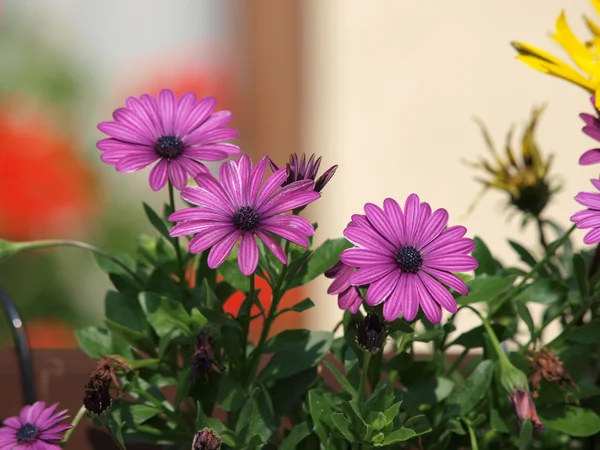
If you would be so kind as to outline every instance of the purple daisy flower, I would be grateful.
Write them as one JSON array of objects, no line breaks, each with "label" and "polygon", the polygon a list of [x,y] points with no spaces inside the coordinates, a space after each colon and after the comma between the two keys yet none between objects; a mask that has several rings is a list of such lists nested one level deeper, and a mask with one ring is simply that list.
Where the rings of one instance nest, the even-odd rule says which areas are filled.
[{"label": "purple daisy flower", "polygon": [[177,190],[181,190],[187,185],[188,175],[193,178],[200,173],[209,173],[208,169],[199,161],[219,161],[240,152],[239,147],[221,141],[232,139],[238,136],[237,130],[224,126],[232,120],[232,113],[228,111],[213,112],[216,105],[216,99],[209,97],[197,100],[194,93],[188,92],[177,99],[173,91],[164,89],[160,92],[157,99],[147,94],[142,95],[140,99],[130,96],[126,101],[126,107],[117,109],[113,114],[114,121],[99,123],[98,129],[111,137],[99,141],[96,146],[103,151],[101,160],[107,164],[114,165],[117,171],[126,173],[140,170],[157,161],[149,176],[150,187],[155,191],[162,189],[169,180]]},{"label": "purple daisy flower", "polygon": [[406,200],[404,211],[395,200],[389,198],[384,201],[383,209],[368,202],[364,208],[366,215],[353,215],[352,224],[344,230],[345,237],[357,247],[342,251],[341,262],[359,269],[350,276],[350,284],[357,286],[369,284],[366,295],[366,303],[372,306],[385,302],[383,309],[384,317],[388,322],[395,320],[402,313],[406,320],[411,321],[416,317],[420,305],[428,319],[433,323],[440,323],[442,315],[441,308],[453,313],[457,310],[456,302],[443,283],[463,295],[469,294],[465,283],[451,272],[471,271],[479,266],[476,259],[469,254],[475,247],[474,240],[463,237],[467,230],[462,226],[447,227],[448,213],[444,208],[433,212],[426,202],[421,203],[417,194],[411,194]]},{"label": "purple daisy flower", "polygon": [[[580,204],[587,207],[587,209],[579,211],[571,216],[570,220],[575,223],[578,229],[591,229],[585,235],[583,240],[585,244],[594,244],[600,242],[600,193],[596,192],[581,192],[575,196],[575,200]],[[590,180],[595,188],[600,191],[600,180],[596,179]]]},{"label": "purple daisy flower", "polygon": [[356,269],[339,261],[324,273],[326,277],[334,280],[326,292],[329,294],[338,296],[338,305],[340,309],[348,310],[355,315],[362,303],[362,298],[357,287],[351,285],[349,281],[350,277]]},{"label": "purple daisy flower", "polygon": [[208,266],[213,269],[222,264],[241,237],[238,252],[238,262],[241,272],[245,275],[251,275],[256,269],[259,257],[259,252],[256,239],[257,236],[266,246],[283,264],[287,264],[287,255],[272,234],[279,236],[302,247],[309,247],[308,237],[314,235],[314,228],[308,220],[300,216],[280,214],[306,205],[319,198],[320,194],[313,190],[314,184],[311,180],[299,181],[280,188],[287,175],[286,170],[282,169],[269,176],[261,188],[268,164],[268,157],[263,157],[253,168],[251,159],[244,154],[236,161],[229,161],[220,166],[220,181],[209,174],[199,174],[195,179],[198,185],[184,188],[181,195],[184,200],[199,207],[186,208],[175,212],[168,218],[172,222],[182,222],[175,225],[170,234],[174,237],[192,234],[197,234],[189,243],[189,252],[198,253],[212,247],[208,256]]},{"label": "purple daisy flower", "polygon": [[[581,129],[584,133],[595,140],[600,141],[600,118],[587,113],[580,113],[580,118],[585,122],[585,126]],[[591,165],[600,162],[600,148],[595,148],[587,151],[580,157],[579,164],[584,165]],[[595,107],[595,96],[591,96],[591,102],[598,116],[599,112]]]},{"label": "purple daisy flower", "polygon": [[67,418],[66,411],[55,412],[58,402],[47,408],[45,402],[37,402],[32,405],[27,405],[21,410],[20,415],[7,418],[0,429],[0,450],[10,450],[15,449],[24,450],[28,449],[35,450],[58,450],[62,447],[58,444],[63,438],[63,433],[72,426],[69,424],[58,425]]},{"label": "purple daisy flower", "polygon": [[[306,161],[306,155],[303,154],[300,161],[295,153],[290,156],[289,163],[286,164],[286,168],[288,176],[286,180],[281,184],[284,186],[300,180],[311,180],[315,181],[314,190],[317,192],[321,192],[325,185],[330,181],[338,167],[339,166],[335,165],[326,170],[318,179],[317,175],[321,162],[321,157],[315,160],[315,154],[312,154],[308,161]],[[269,159],[270,166],[273,172],[279,171],[278,167],[273,161]]]}]

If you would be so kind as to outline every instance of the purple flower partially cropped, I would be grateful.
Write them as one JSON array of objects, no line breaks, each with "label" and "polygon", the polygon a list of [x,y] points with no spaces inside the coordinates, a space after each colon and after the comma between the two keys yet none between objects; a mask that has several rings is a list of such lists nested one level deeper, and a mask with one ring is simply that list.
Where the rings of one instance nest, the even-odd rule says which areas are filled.
[{"label": "purple flower partially cropped", "polygon": [[283,264],[287,264],[287,256],[273,234],[304,247],[309,247],[308,237],[314,235],[314,228],[308,220],[296,215],[279,215],[306,205],[319,198],[320,194],[313,190],[314,184],[311,180],[299,181],[280,188],[287,175],[285,169],[278,170],[262,184],[268,164],[268,158],[264,157],[253,167],[249,156],[243,155],[236,161],[228,161],[220,167],[220,181],[209,174],[199,174],[196,178],[199,187],[185,187],[182,192],[182,199],[200,207],[186,208],[175,212],[169,217],[170,221],[179,222],[170,233],[172,237],[195,234],[189,245],[189,252],[198,254],[211,247],[208,257],[208,266],[214,269],[224,262],[236,243],[241,239],[238,250],[238,262],[241,272],[246,275],[251,275],[257,267],[259,252],[256,240],[257,236],[265,245]]},{"label": "purple flower partially cropped", "polygon": [[[595,107],[595,96],[591,96],[591,103],[595,110],[597,115],[595,116],[585,113],[580,113],[580,118],[585,122],[585,126],[581,129],[584,133],[597,141],[600,141],[600,119],[598,116],[599,112]],[[579,164],[586,165],[594,164],[600,162],[600,148],[595,148],[587,151],[580,157]]]},{"label": "purple flower partially cropped", "polygon": [[[304,153],[299,161],[297,154],[293,153],[290,157],[290,159],[286,166],[288,176],[282,185],[284,186],[300,180],[311,180],[315,181],[314,190],[317,192],[321,192],[324,187],[330,181],[338,167],[337,165],[333,166],[328,169],[318,178],[317,177],[318,172],[321,162],[321,157],[315,160],[315,154],[312,154],[308,161],[306,161],[306,156]],[[269,163],[273,172],[279,170],[278,166],[273,161],[269,159]]]},{"label": "purple flower partially cropped", "polygon": [[326,292],[329,294],[338,296],[338,305],[340,309],[350,310],[353,315],[357,312],[362,303],[362,298],[357,287],[351,285],[349,281],[350,277],[355,270],[355,268],[346,265],[340,261],[339,261],[323,274],[328,278],[334,280]]},{"label": "purple flower partially cropped", "polygon": [[162,189],[169,180],[176,189],[181,190],[187,185],[189,175],[193,178],[200,173],[208,173],[208,168],[200,161],[220,161],[241,151],[236,145],[221,142],[237,137],[239,133],[235,129],[225,126],[232,120],[232,113],[228,111],[213,112],[217,101],[210,96],[197,101],[195,94],[188,92],[177,99],[173,91],[164,89],[160,92],[157,99],[144,93],[140,98],[129,97],[124,108],[117,109],[113,114],[114,121],[100,123],[97,128],[111,138],[99,140],[97,147],[103,151],[101,161],[114,166],[118,172],[134,172],[142,169],[155,162],[149,177],[150,187],[155,191]]},{"label": "purple flower partially cropped", "polygon": [[385,320],[393,321],[402,313],[406,320],[412,321],[416,316],[420,306],[431,323],[440,323],[442,315],[441,308],[453,313],[457,310],[456,302],[443,283],[463,295],[468,295],[468,289],[465,283],[451,272],[471,271],[479,266],[476,259],[468,254],[476,247],[472,239],[463,237],[467,228],[460,226],[446,227],[449,215],[445,209],[439,209],[433,212],[426,202],[421,203],[416,194],[411,194],[406,201],[404,211],[394,199],[385,199],[382,209],[368,202],[364,207],[365,215],[353,215],[352,222],[344,231],[345,237],[357,247],[342,251],[341,262],[359,269],[350,276],[350,284],[357,286],[369,284],[365,301],[372,306],[385,302],[383,310]]},{"label": "purple flower partially cropped", "polygon": [[27,405],[22,408],[19,416],[10,417],[4,420],[2,429],[0,427],[0,449],[5,450],[17,449],[22,450],[30,449],[33,450],[60,450],[59,442],[63,439],[63,433],[72,426],[69,424],[58,424],[67,418],[66,411],[55,412],[58,403],[54,404],[47,408],[45,402],[37,402],[32,405]]},{"label": "purple flower partially cropped", "polygon": [[[571,216],[570,220],[575,223],[578,229],[591,229],[585,235],[583,240],[585,244],[594,244],[600,242],[600,192],[581,192],[574,197],[576,201],[587,208],[576,213]],[[596,190],[600,191],[600,180],[596,179],[592,179],[591,182],[596,189]]]}]

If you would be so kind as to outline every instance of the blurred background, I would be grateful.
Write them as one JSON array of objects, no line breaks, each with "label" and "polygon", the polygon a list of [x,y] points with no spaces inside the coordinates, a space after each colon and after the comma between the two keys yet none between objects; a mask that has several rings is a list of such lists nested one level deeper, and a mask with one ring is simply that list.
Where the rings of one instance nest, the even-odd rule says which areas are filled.
[{"label": "blurred background", "polygon": [[[0,0],[0,238],[11,240],[62,238],[85,240],[108,250],[132,252],[136,234],[154,232],[145,222],[141,200],[158,208],[166,199],[166,191],[154,193],[147,187],[148,170],[124,175],[101,163],[95,143],[101,136],[95,124],[108,119],[129,95],[155,94],[163,87],[218,97],[218,108],[232,110],[241,135],[238,144],[255,158],[267,154],[282,165],[292,151],[322,155],[324,169],[336,163],[340,167],[318,202],[307,209],[309,217],[320,221],[316,242],[340,236],[350,217],[368,201],[380,204],[388,195],[402,202],[413,191],[435,208],[448,208],[451,224],[465,223],[471,236],[479,235],[505,263],[518,260],[506,242],[508,236],[534,247],[537,242],[534,225],[522,231],[519,220],[509,220],[503,211],[506,197],[490,191],[467,218],[462,218],[480,188],[461,159],[476,160],[487,151],[472,115],[484,120],[500,148],[510,124],[524,124],[533,106],[548,103],[537,135],[543,151],[556,153],[554,172],[560,175],[564,187],[545,214],[565,227],[578,207],[572,198],[598,174],[594,167],[579,167],[577,158],[593,144],[580,131],[579,112],[591,110],[587,94],[572,85],[541,75],[517,61],[509,42],[516,39],[550,50],[554,48],[548,36],[561,9],[567,7],[567,19],[578,35],[587,36],[581,14],[595,15],[589,2],[498,0],[478,3],[466,0],[447,2],[354,1],[196,0],[105,2]],[[73,328],[102,322],[104,293],[109,285],[88,254],[76,248],[22,254],[0,264],[0,283],[23,311],[33,347],[74,347]],[[291,327],[303,324],[316,329],[331,329],[341,316],[334,297],[326,296],[328,280],[319,279],[297,296],[310,295],[318,307],[279,326]],[[458,325],[467,329],[473,325],[466,313]],[[0,325],[0,340],[8,342],[5,326]]]}]

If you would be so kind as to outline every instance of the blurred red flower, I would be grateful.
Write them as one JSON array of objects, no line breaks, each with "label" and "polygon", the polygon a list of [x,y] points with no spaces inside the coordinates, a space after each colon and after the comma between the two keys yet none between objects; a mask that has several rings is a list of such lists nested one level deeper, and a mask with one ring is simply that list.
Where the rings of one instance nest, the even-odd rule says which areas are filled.
[{"label": "blurred red flower", "polygon": [[9,108],[2,108],[0,112],[0,238],[14,240],[24,240],[67,236],[80,230],[95,208],[92,170],[80,157],[73,142],[54,129],[46,118],[38,114],[14,115]]}]

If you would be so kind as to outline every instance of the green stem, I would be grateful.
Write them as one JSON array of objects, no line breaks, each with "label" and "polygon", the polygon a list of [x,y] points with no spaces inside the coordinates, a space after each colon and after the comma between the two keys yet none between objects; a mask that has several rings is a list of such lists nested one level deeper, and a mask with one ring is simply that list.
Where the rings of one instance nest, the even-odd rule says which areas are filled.
[{"label": "green stem", "polygon": [[567,323],[560,334],[554,338],[551,342],[546,345],[546,347],[551,347],[563,338],[572,328],[578,324],[587,311],[587,308],[582,307],[572,319],[571,321]]},{"label": "green stem", "polygon": [[85,415],[87,410],[86,410],[85,406],[82,405],[73,420],[71,424],[71,429],[67,430],[61,443],[63,447],[66,445],[72,434],[78,425],[81,420]]},{"label": "green stem", "polygon": [[130,275],[142,286],[144,285],[144,281],[123,262],[123,261],[99,248],[85,242],[70,240],[66,240],[52,239],[50,240],[42,240],[29,242],[17,243],[17,247],[21,248],[17,251],[26,250],[32,250],[55,247],[75,247],[87,250],[97,254],[111,261],[120,267]]},{"label": "green stem", "polygon": [[453,373],[458,367],[462,362],[467,355],[468,355],[469,349],[465,348],[461,353],[453,362],[449,368],[447,372],[447,376]]},{"label": "green stem", "polygon": [[368,376],[368,371],[371,358],[371,352],[365,352],[364,356],[360,382],[358,390],[359,402],[366,398],[366,384]]},{"label": "green stem", "polygon": [[469,432],[470,439],[471,443],[471,449],[474,450],[478,450],[478,445],[477,440],[474,429],[473,428],[471,425],[467,425]]},{"label": "green stem", "polygon": [[[269,335],[270,330],[278,309],[279,304],[285,292],[283,290],[284,281],[287,274],[288,264],[283,266],[278,282],[272,293],[272,300],[268,315],[263,324],[263,328],[257,346],[251,354],[250,364],[248,374],[248,383],[254,379],[256,370],[257,370],[260,359],[262,353],[262,349]],[[290,242],[286,240],[284,251],[288,259]]]},{"label": "green stem", "polygon": [[537,228],[538,226],[539,237],[540,243],[544,249],[545,250],[547,250],[548,246],[547,242],[543,228],[543,221],[538,215],[536,218]]},{"label": "green stem", "polygon": [[105,415],[100,421],[108,433],[119,450],[126,450],[126,448],[124,444],[119,441],[119,440],[114,434],[109,425]]},{"label": "green stem", "polygon": [[499,341],[488,320],[484,317],[474,308],[466,304],[465,308],[467,308],[474,312],[480,319],[495,349],[499,359],[502,364],[507,364],[512,366],[507,356],[503,350]]},{"label": "green stem", "polygon": [[526,282],[534,276],[550,259],[568,238],[575,229],[575,225],[574,225],[566,231],[564,235],[556,241],[552,247],[548,249],[544,258],[537,262],[523,278],[517,286],[512,288],[508,293],[501,298],[489,312],[489,316],[493,316],[502,306],[507,300],[517,295],[527,287]]},{"label": "green stem", "polygon": [[[185,278],[185,265],[184,267],[182,252],[179,239],[178,237],[173,237],[173,244],[176,254],[178,262],[180,269],[180,283],[183,289],[185,290],[186,283]],[[175,212],[175,208],[174,189],[170,180],[168,186],[169,197],[171,212]]]}]

